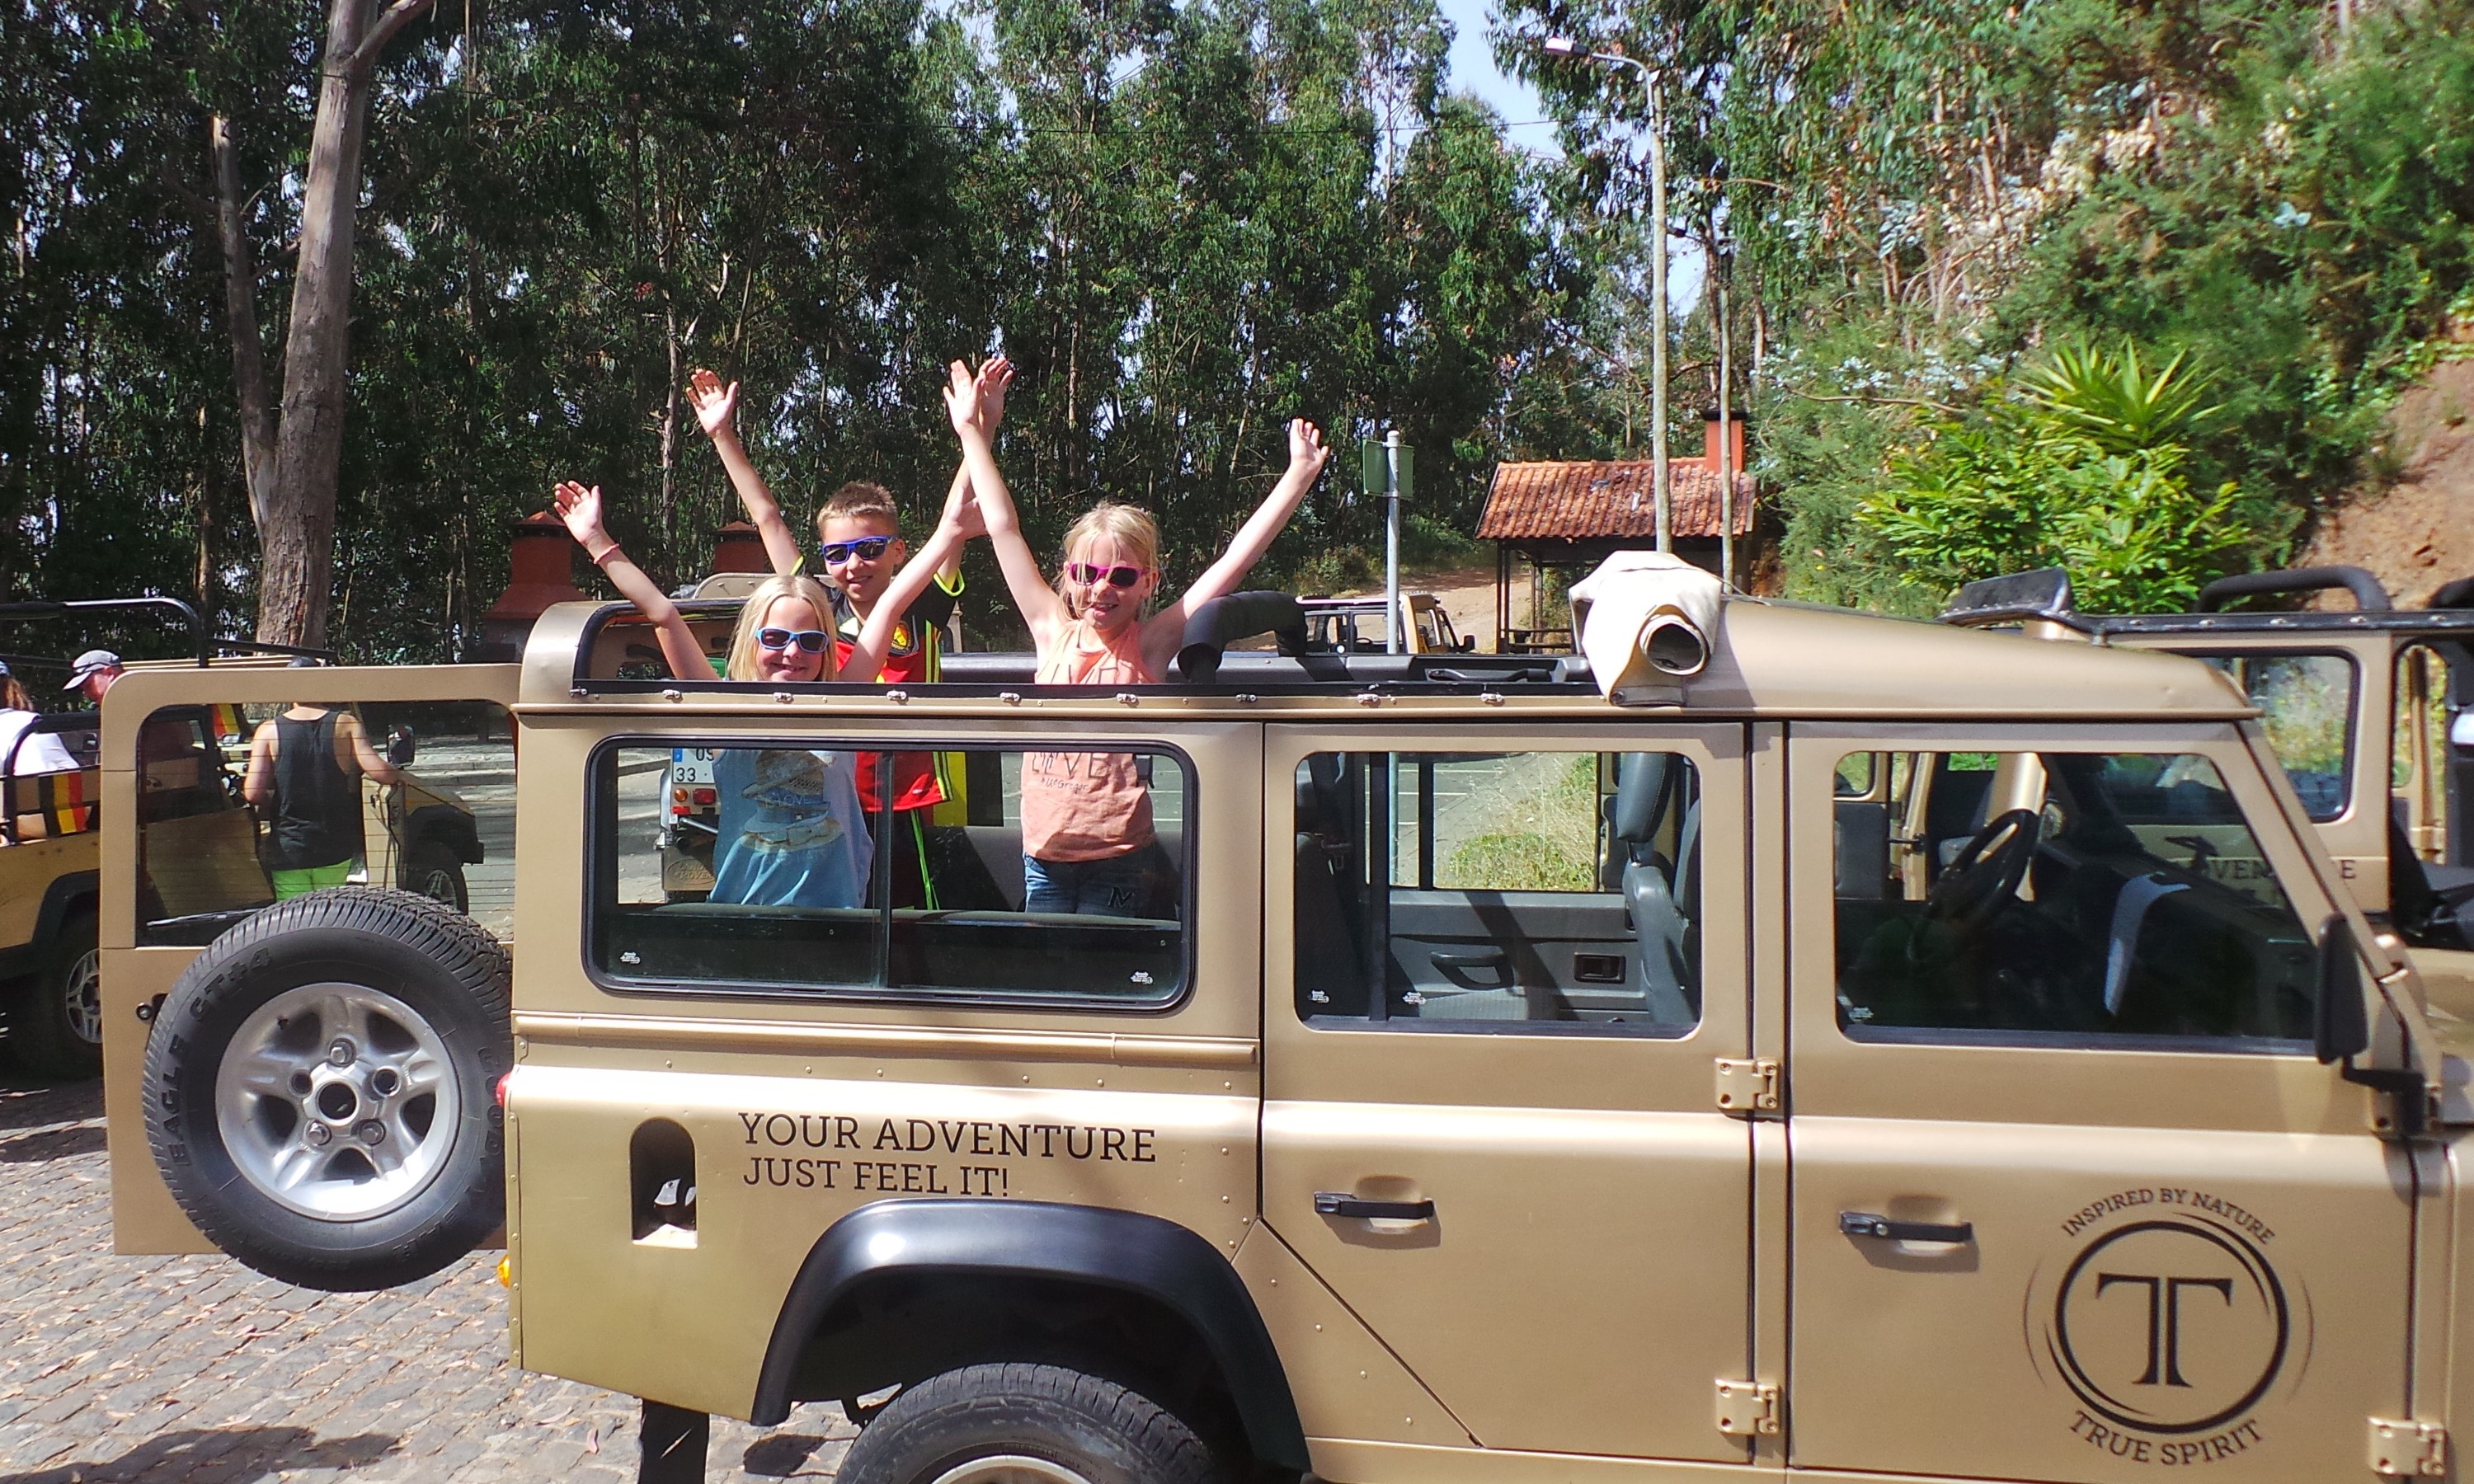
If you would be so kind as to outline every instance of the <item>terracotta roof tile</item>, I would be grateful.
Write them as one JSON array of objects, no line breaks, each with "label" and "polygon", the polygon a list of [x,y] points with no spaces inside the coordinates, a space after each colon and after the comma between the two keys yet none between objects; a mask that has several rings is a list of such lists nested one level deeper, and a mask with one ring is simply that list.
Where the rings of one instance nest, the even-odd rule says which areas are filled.
[{"label": "terracotta roof tile", "polygon": [[[1481,540],[1593,539],[1655,536],[1655,518],[1651,461],[1506,463],[1498,465],[1476,536]],[[1720,535],[1720,491],[1716,471],[1698,459],[1670,461],[1670,534],[1677,539],[1714,539]],[[1743,537],[1752,531],[1757,488],[1750,474],[1735,475],[1734,534]]]}]

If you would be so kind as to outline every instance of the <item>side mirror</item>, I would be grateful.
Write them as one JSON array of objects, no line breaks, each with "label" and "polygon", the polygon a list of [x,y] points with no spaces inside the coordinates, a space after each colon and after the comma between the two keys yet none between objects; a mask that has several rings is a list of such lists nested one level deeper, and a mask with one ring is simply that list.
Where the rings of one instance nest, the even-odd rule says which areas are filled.
[{"label": "side mirror", "polygon": [[387,741],[386,754],[390,762],[398,767],[409,765],[415,760],[417,750],[416,735],[409,727],[398,726],[390,730]]},{"label": "side mirror", "polygon": [[2314,1047],[2316,1060],[2323,1065],[2342,1062],[2368,1049],[2369,1029],[2364,1005],[2357,945],[2350,924],[2342,915],[2331,915],[2323,925],[2316,955]]}]

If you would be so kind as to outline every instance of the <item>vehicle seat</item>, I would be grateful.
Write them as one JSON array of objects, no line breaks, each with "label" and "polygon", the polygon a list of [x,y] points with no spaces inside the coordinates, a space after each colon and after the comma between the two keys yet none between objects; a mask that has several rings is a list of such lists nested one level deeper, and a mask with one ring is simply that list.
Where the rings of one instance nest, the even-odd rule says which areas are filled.
[{"label": "vehicle seat", "polygon": [[1687,803],[1676,836],[1681,867],[1658,853],[1653,843],[1678,795],[1685,791],[1685,777],[1673,754],[1626,754],[1620,764],[1610,832],[1625,852],[1619,884],[1637,942],[1640,989],[1648,1017],[1655,1023],[1689,1024],[1698,1019],[1696,984],[1691,973],[1687,939],[1691,924],[1686,915],[1699,821],[1698,799]]},{"label": "vehicle seat", "polygon": [[2435,866],[2423,861],[2413,848],[2392,805],[2389,830],[2390,879],[2391,921],[2401,935],[2412,946],[2460,950],[2474,949],[2474,870],[2461,867]]},{"label": "vehicle seat", "polygon": [[1340,867],[1324,835],[1328,824],[1316,782],[1301,771],[1295,789],[1294,887],[1295,989],[1299,1015],[1366,1016],[1368,1008],[1363,970],[1363,955],[1344,910]]}]

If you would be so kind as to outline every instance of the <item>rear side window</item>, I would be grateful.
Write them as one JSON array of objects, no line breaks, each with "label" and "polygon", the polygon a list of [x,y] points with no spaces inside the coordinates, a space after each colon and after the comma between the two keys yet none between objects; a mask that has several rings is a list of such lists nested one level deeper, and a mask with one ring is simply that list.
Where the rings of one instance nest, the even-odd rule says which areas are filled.
[{"label": "rear side window", "polygon": [[2352,716],[2356,690],[2355,661],[2343,654],[2275,654],[2201,656],[2230,675],[2263,714],[2263,725],[2271,746],[2312,819],[2324,822],[2343,815],[2349,802]]},{"label": "rear side window", "polygon": [[2219,1049],[2291,1049],[2311,1035],[2313,945],[2215,764],[2199,754],[1916,753],[1876,755],[1875,767],[1900,779],[1887,803],[1837,802],[1836,949],[1840,1024],[1857,1040],[1965,1039],[2215,1042]]},{"label": "rear side window", "polygon": [[882,754],[805,739],[754,745],[612,744],[594,762],[597,822],[588,955],[596,974],[615,988],[694,993],[846,992],[1154,1006],[1176,999],[1185,982],[1190,773],[1182,758],[1159,749],[1099,753],[968,748]]},{"label": "rear side window", "polygon": [[1670,753],[1320,753],[1296,773],[1295,896],[1296,1009],[1310,1023],[1456,1031],[1684,1035],[1700,1020],[1700,778],[1689,759]]}]

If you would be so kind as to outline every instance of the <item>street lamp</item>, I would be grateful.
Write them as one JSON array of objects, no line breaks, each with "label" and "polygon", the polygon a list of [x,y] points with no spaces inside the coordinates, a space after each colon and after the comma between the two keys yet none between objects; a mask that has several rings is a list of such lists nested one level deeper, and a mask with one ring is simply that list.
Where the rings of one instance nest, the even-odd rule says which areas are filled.
[{"label": "street lamp", "polygon": [[1550,56],[1584,59],[1613,67],[1630,67],[1640,75],[1648,105],[1653,228],[1657,246],[1652,264],[1653,376],[1652,398],[1653,445],[1652,450],[1656,550],[1666,553],[1670,548],[1670,484],[1667,444],[1667,205],[1660,71],[1620,53],[1589,51],[1571,36],[1551,36],[1541,46]]}]

